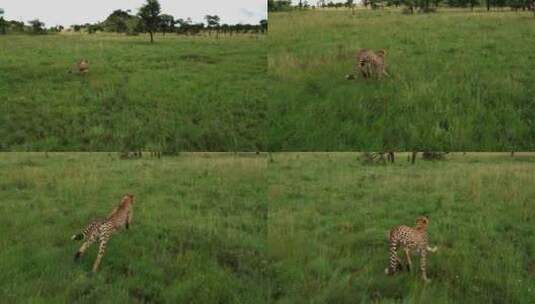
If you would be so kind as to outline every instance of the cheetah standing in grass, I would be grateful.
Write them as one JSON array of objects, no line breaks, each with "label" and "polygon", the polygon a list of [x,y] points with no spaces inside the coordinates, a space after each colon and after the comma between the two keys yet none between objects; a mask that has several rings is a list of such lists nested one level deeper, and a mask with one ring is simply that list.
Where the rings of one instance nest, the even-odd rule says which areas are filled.
[{"label": "cheetah standing in grass", "polygon": [[124,226],[127,230],[132,220],[133,210],[134,196],[130,194],[126,194],[122,199],[120,203],[109,215],[105,220],[95,220],[89,223],[81,233],[72,236],[72,240],[86,240],[75,255],[74,259],[76,260],[81,257],[90,245],[99,240],[99,249],[98,254],[93,266],[93,272],[97,271],[102,258],[105,252],[106,245],[112,234],[122,228]]},{"label": "cheetah standing in grass", "polygon": [[382,49],[375,52],[373,50],[365,49],[360,49],[356,55],[357,62],[356,69],[356,73],[352,74],[346,75],[346,79],[350,80],[355,79],[357,74],[360,72],[363,78],[367,79],[373,76],[380,80],[383,76],[390,76],[386,71],[386,64],[385,60],[386,54],[386,50]]},{"label": "cheetah standing in grass", "polygon": [[434,252],[438,249],[435,247],[431,248],[428,244],[427,232],[427,228],[429,221],[427,217],[419,217],[416,221],[416,227],[400,226],[395,227],[389,232],[390,254],[389,267],[385,269],[385,273],[391,275],[401,269],[401,261],[397,255],[397,251],[398,247],[402,247],[405,253],[407,264],[409,272],[412,266],[411,253],[417,253],[420,257],[420,266],[423,280],[427,282],[430,281],[427,277],[426,270],[427,252]]}]

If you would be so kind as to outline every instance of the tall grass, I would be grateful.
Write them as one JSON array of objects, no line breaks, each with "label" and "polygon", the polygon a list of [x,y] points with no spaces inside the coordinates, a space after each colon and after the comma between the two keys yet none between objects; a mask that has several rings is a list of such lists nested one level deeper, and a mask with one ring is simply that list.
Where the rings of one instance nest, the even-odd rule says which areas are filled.
[{"label": "tall grass", "polygon": [[[535,210],[532,205],[535,198],[535,159],[532,154],[512,158],[505,154],[450,154],[445,161],[417,161],[414,166],[405,161],[407,155],[399,156],[395,164],[384,166],[363,166],[355,153],[285,153],[273,155],[273,160],[268,169],[269,188],[267,192],[269,200],[268,249],[272,265],[269,291],[275,303],[532,303],[535,295]],[[429,255],[428,274],[432,280],[430,284],[424,284],[416,266],[412,273],[404,272],[395,276],[386,276],[383,270],[388,266],[388,242],[385,233],[394,226],[402,224],[413,225],[416,217],[425,213],[430,219],[429,234],[431,245],[438,245],[438,253]],[[417,267],[418,259],[412,259]]]},{"label": "tall grass", "polygon": [[[96,153],[51,153],[48,158],[39,153],[0,153],[0,293],[3,303],[263,303],[267,297],[265,290],[266,246],[265,161],[263,157],[208,154],[202,155],[185,154],[175,158],[127,160],[119,161],[116,154]],[[96,254],[96,246],[91,247],[79,263],[73,262],[73,255],[82,243],[70,241],[71,235],[80,231],[91,218],[106,216],[126,191],[136,195],[134,219],[130,229],[114,235],[110,241],[99,272],[91,277],[89,273]]]},{"label": "tall grass", "polygon": [[[335,11],[311,10],[270,14],[268,69],[270,77],[270,97],[268,142],[272,151],[310,151],[371,150],[389,149],[406,151],[414,149],[499,151],[533,149],[535,140],[534,123],[535,93],[531,78],[535,78],[533,43],[529,38],[535,35],[535,19],[528,13],[496,12],[471,12],[464,10],[445,10],[435,14],[402,15],[398,10],[358,11],[354,15],[348,10]],[[359,77],[356,81],[346,81],[343,76],[354,71],[355,53],[358,48],[387,49],[388,68],[392,77],[383,81],[366,81]]]},{"label": "tall grass", "polygon": [[[262,135],[265,128],[266,49],[264,36],[237,35],[230,37],[187,37],[172,35],[158,36],[153,46],[142,36],[124,36],[108,34],[84,35],[68,35],[20,36],[10,35],[0,37],[0,126],[0,149],[7,151],[113,151],[135,149],[150,149],[172,151],[253,151],[265,148],[265,139]],[[85,76],[67,73],[79,58],[87,58],[90,62],[90,72]]]}]

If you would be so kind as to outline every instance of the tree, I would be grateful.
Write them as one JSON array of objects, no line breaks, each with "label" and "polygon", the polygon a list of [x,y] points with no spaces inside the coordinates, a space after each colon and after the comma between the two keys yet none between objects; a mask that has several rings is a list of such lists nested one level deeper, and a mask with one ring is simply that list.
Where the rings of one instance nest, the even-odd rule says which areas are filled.
[{"label": "tree", "polygon": [[64,28],[64,27],[60,25],[55,25],[57,26],[51,27],[48,29],[48,32],[57,33],[61,32]]},{"label": "tree", "polygon": [[160,23],[160,16],[161,8],[158,0],[147,0],[146,4],[142,6],[139,10],[138,15],[141,19],[144,24],[145,29],[149,32],[151,41],[152,44],[154,42],[153,35],[155,31],[157,31],[158,27]]},{"label": "tree", "polygon": [[119,9],[112,12],[106,19],[103,23],[106,30],[110,32],[124,33],[128,31],[127,20],[133,17],[134,16],[129,15],[127,11],[123,11]]},{"label": "tree", "polygon": [[44,26],[45,24],[38,19],[33,19],[35,20],[28,21],[32,28],[32,32],[35,34],[39,34],[44,33]]},{"label": "tree", "polygon": [[173,16],[165,14],[162,14],[160,17],[160,28],[164,35],[165,35],[166,32],[173,32],[176,23]]},{"label": "tree", "polygon": [[268,20],[264,19],[260,21],[260,24],[262,33],[264,33],[268,31]]},{"label": "tree", "polygon": [[354,0],[346,0],[346,3],[345,4],[347,8],[351,8],[353,16],[355,13],[355,9],[354,11],[355,5],[355,4]]},{"label": "tree", "polygon": [[89,34],[93,34],[97,32],[98,31],[103,31],[103,28],[101,24],[93,24],[89,26],[88,26],[87,30]]},{"label": "tree", "polygon": [[206,21],[207,27],[209,30],[209,34],[210,36],[211,32],[214,28],[216,29],[219,27],[220,17],[216,15],[207,15],[204,17]]},{"label": "tree", "polygon": [[2,34],[6,34],[6,31],[7,23],[4,19],[3,14],[4,16],[4,9],[0,8],[0,33]]},{"label": "tree", "polygon": [[479,0],[468,0],[471,10],[473,11],[474,6],[480,5],[479,4]]}]

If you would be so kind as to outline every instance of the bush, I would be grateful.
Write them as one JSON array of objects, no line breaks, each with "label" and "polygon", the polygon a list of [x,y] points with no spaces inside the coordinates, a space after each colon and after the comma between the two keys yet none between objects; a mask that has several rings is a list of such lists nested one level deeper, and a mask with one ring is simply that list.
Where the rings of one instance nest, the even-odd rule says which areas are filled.
[{"label": "bush", "polygon": [[414,13],[413,9],[408,7],[404,7],[401,12],[402,14],[411,15]]},{"label": "bush", "polygon": [[441,160],[445,158],[445,156],[450,152],[423,152],[422,157],[423,160]]}]

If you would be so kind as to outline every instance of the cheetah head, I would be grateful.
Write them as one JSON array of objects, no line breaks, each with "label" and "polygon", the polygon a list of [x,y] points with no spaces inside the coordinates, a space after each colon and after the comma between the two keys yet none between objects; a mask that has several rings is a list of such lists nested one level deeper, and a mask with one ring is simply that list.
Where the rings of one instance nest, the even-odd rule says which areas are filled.
[{"label": "cheetah head", "polygon": [[420,216],[422,217],[418,217],[416,221],[416,227],[425,229],[428,225],[429,223],[429,219],[425,216]]},{"label": "cheetah head", "polygon": [[381,49],[377,51],[376,54],[381,57],[385,57],[387,52],[386,51],[385,49]]},{"label": "cheetah head", "polygon": [[128,203],[133,204],[134,202],[134,195],[130,194],[126,194],[126,196],[125,194],[122,200],[122,203]]}]

